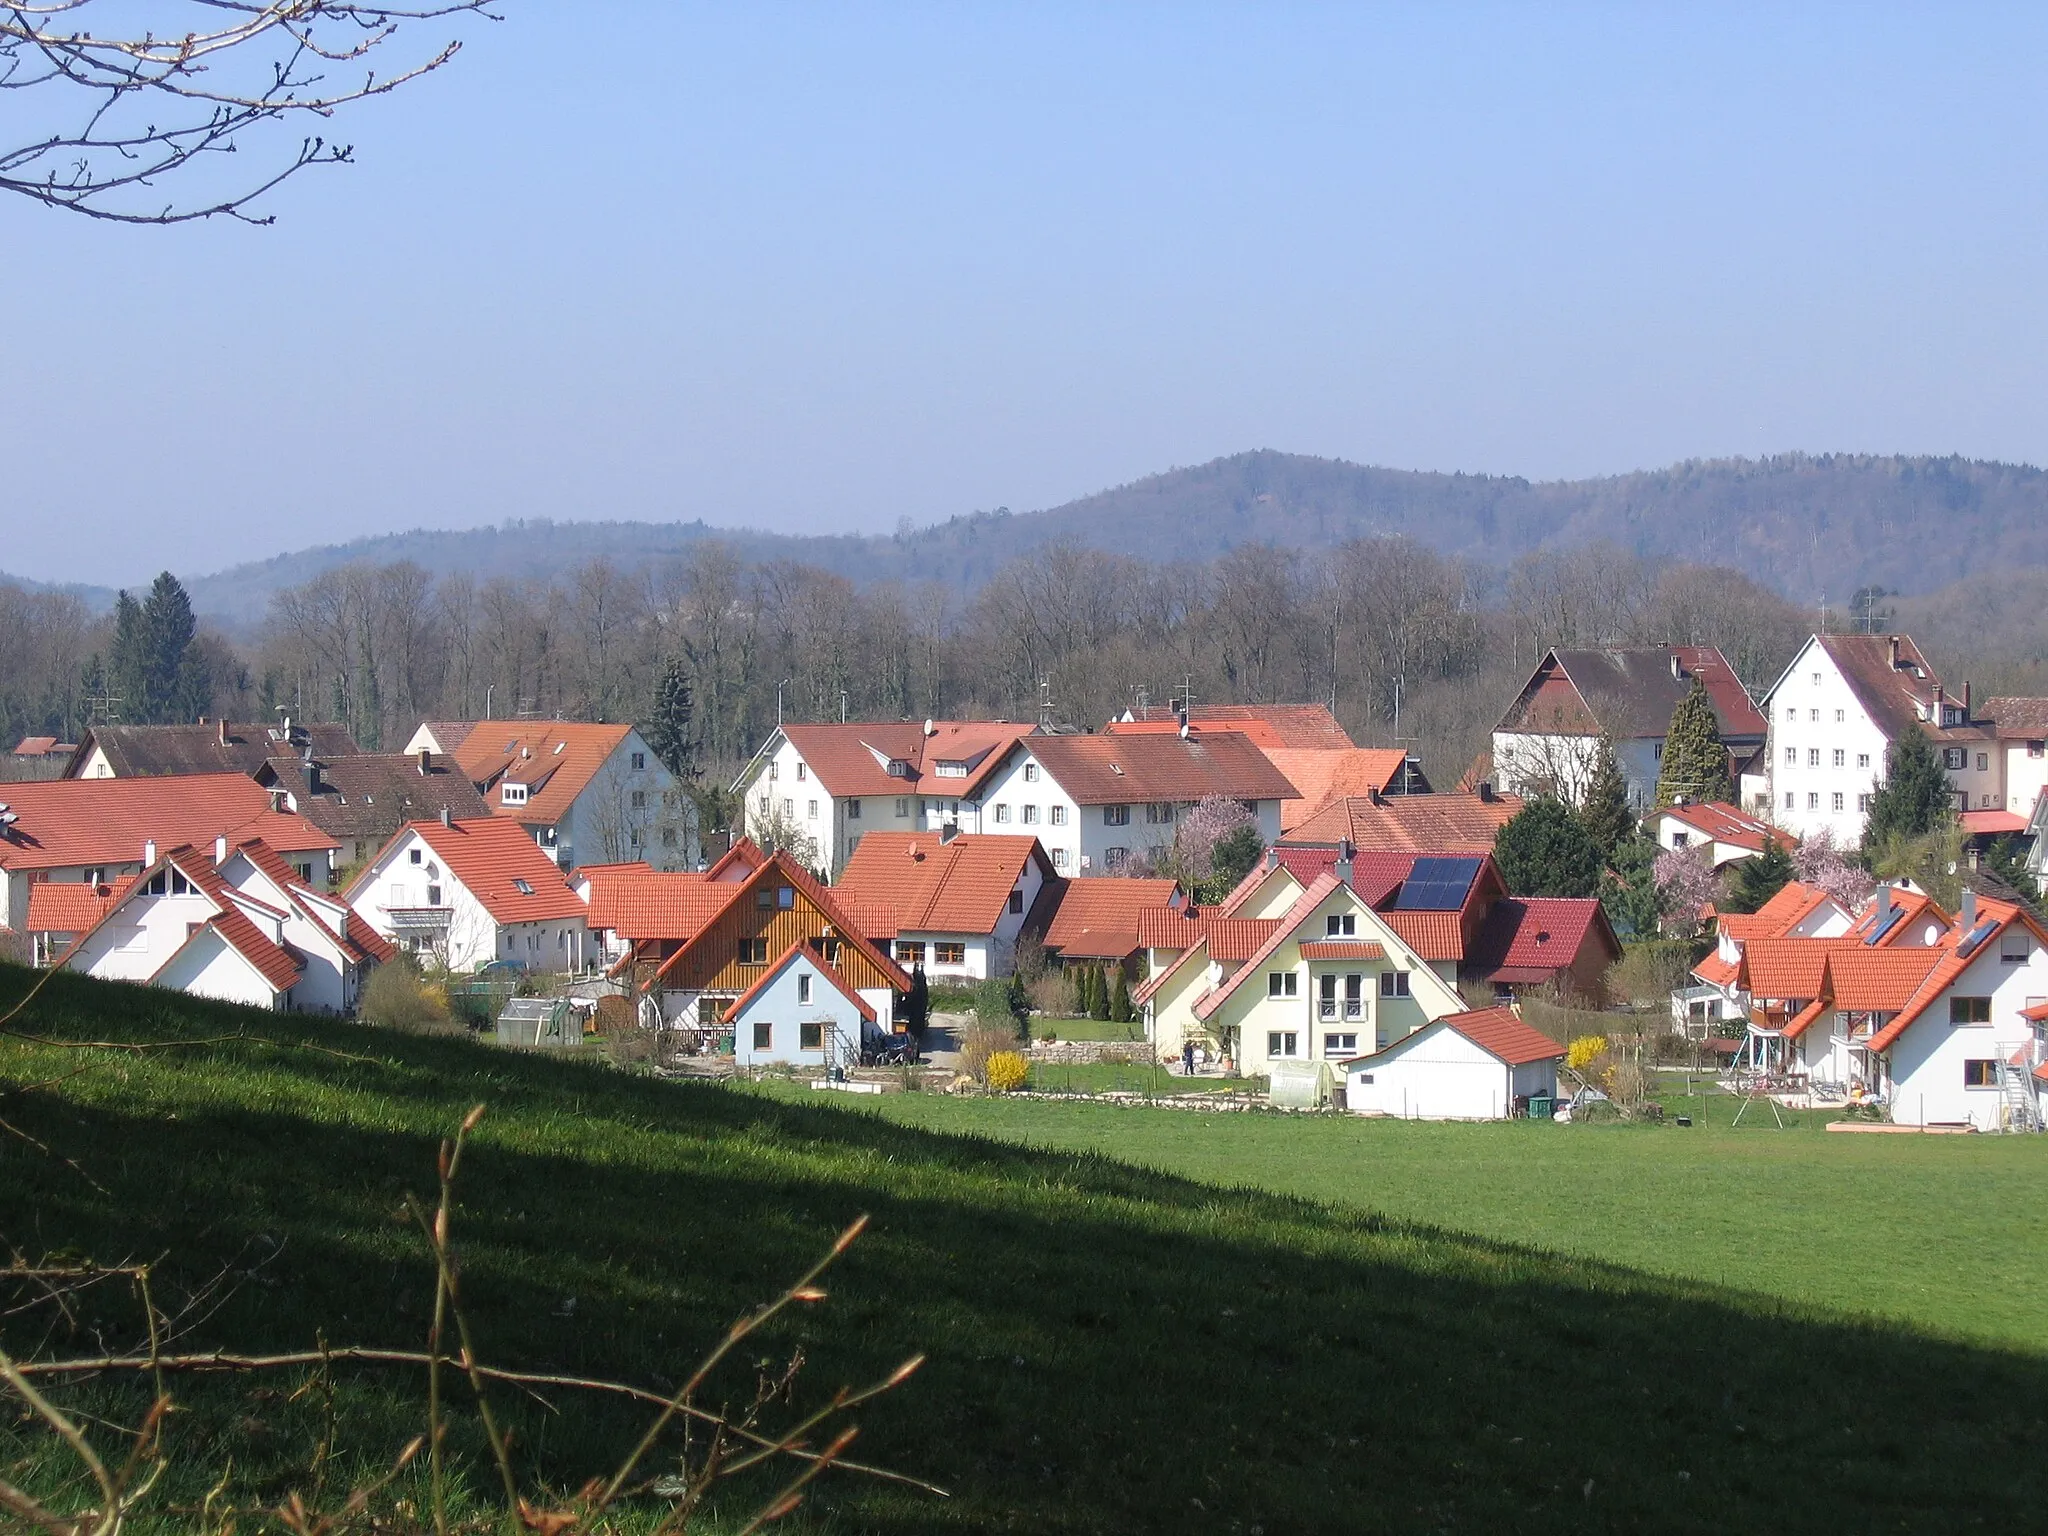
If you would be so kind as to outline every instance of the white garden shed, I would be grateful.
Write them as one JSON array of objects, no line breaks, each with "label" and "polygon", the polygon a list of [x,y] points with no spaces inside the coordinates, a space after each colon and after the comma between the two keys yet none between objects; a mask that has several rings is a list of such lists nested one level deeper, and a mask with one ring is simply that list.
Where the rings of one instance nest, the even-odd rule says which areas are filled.
[{"label": "white garden shed", "polygon": [[1558,1063],[1566,1056],[1565,1048],[1524,1023],[1512,1009],[1504,1006],[1449,1015],[1428,1024],[1374,1054],[1345,1062],[1345,1107],[1351,1112],[1421,1119],[1506,1119],[1526,1112],[1531,1097],[1556,1095]]}]

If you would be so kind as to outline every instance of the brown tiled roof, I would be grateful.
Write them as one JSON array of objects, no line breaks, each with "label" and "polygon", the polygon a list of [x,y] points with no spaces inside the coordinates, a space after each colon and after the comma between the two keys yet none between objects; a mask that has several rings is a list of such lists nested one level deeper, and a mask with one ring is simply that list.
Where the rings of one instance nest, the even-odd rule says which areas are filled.
[{"label": "brown tiled roof", "polygon": [[1890,740],[1917,728],[1940,734],[1923,714],[1931,712],[1934,692],[1941,680],[1910,636],[1898,636],[1899,665],[1894,668],[1891,658],[1892,637],[1876,635],[1833,635],[1814,637],[1837,666],[1867,714]]},{"label": "brown tiled roof", "polygon": [[2000,696],[1985,699],[1975,712],[1980,720],[1990,725],[1995,734],[2002,739],[2048,739],[2048,698],[2034,697]]},{"label": "brown tiled roof", "polygon": [[317,758],[341,758],[361,750],[344,725],[295,723],[289,728],[259,723],[209,723],[185,725],[102,725],[86,731],[70,771],[79,773],[96,746],[104,753],[117,778],[235,772],[253,776],[272,756],[301,754],[309,745]]},{"label": "brown tiled roof", "polygon": [[1797,845],[1797,838],[1787,831],[1774,827],[1726,802],[1702,802],[1668,806],[1655,814],[1677,820],[1715,840],[1762,853],[1767,840],[1774,839],[1789,850]]},{"label": "brown tiled roof", "polygon": [[[482,793],[489,813],[522,825],[548,825],[560,821],[632,730],[631,725],[553,721],[482,721],[455,752],[456,759]],[[507,782],[529,786],[525,804],[504,805],[500,788]]]},{"label": "brown tiled roof", "polygon": [[[1195,705],[1188,715],[1191,734],[1203,734],[1219,730],[1236,730],[1263,749],[1345,750],[1355,745],[1326,706],[1319,704],[1221,705]],[[1112,721],[1106,729],[1113,734],[1177,734],[1180,719],[1173,709],[1150,708],[1132,721]]]},{"label": "brown tiled roof", "polygon": [[890,912],[889,933],[992,934],[1007,908],[1008,898],[1034,859],[1044,879],[1053,873],[1035,837],[1028,835],[962,834],[944,843],[932,832],[876,832],[863,835],[833,888],[836,896],[851,907]]},{"label": "brown tiled roof", "polygon": [[1123,958],[1139,948],[1139,927],[1146,910],[1169,905],[1179,896],[1174,880],[1103,876],[1075,879],[1056,877],[1047,883],[1052,914],[1044,939],[1045,947],[1069,958]]},{"label": "brown tiled roof", "polygon": [[447,756],[432,755],[423,774],[416,754],[359,753],[353,756],[309,762],[297,757],[272,758],[258,774],[259,782],[278,785],[292,793],[298,812],[333,837],[382,841],[408,821],[438,819],[444,808],[455,820],[477,819],[490,813],[485,801],[459,763]]},{"label": "brown tiled roof", "polygon": [[[920,794],[970,798],[1006,758],[1011,747],[1034,730],[1032,725],[1007,722],[939,721],[928,737],[920,722],[868,722],[784,725],[782,733],[801,755],[812,776],[834,798]],[[964,773],[942,774],[940,764],[963,764]],[[900,776],[887,772],[892,759],[905,765]]]},{"label": "brown tiled roof", "polygon": [[214,838],[225,835],[232,845],[256,836],[284,853],[300,853],[333,850],[334,840],[300,815],[271,811],[271,792],[238,772],[187,776],[60,780],[0,785],[0,798],[20,819],[0,835],[0,869],[35,870],[142,862],[146,842],[154,841],[160,850],[177,845],[210,846]]},{"label": "brown tiled roof", "polygon": [[1298,947],[1303,959],[1336,961],[1355,960],[1377,960],[1385,958],[1385,947],[1381,944],[1352,940],[1313,940],[1302,942]]},{"label": "brown tiled roof", "polygon": [[[500,924],[587,917],[587,909],[558,868],[539,848],[523,826],[516,821],[495,817],[458,821],[447,827],[437,820],[409,823],[466,889]],[[523,880],[531,890],[521,891],[516,883]],[[375,870],[365,870],[363,879],[368,879]]]},{"label": "brown tiled roof", "polygon": [[1122,736],[1093,735],[1036,736],[1026,744],[1060,788],[1080,805],[1156,802],[1196,802],[1215,795],[1248,800],[1283,800],[1296,798],[1296,789],[1251,741],[1232,731],[1183,740],[1174,734]]},{"label": "brown tiled roof", "polygon": [[[751,870],[744,879],[736,882],[711,881],[716,888],[729,894],[720,910],[750,899],[757,886],[785,882],[803,893],[845,942],[855,947],[880,970],[896,990],[905,991],[912,985],[910,975],[870,939],[851,913],[798,861],[779,849]],[[681,967],[685,958],[703,941],[710,930],[710,924],[688,939],[661,963],[658,975],[665,976]]]},{"label": "brown tiled roof", "polygon": [[75,744],[63,744],[56,737],[45,735],[26,736],[13,748],[12,755],[23,757],[42,757],[61,752],[67,756],[75,750]]},{"label": "brown tiled roof", "polygon": [[1409,850],[1425,853],[1451,854],[1491,852],[1499,828],[1523,806],[1520,798],[1506,795],[1448,794],[1385,797],[1382,801],[1356,796],[1333,802],[1288,834],[1296,842],[1334,842],[1348,837],[1359,850]]},{"label": "brown tiled roof", "polygon": [[[1665,737],[1676,706],[1690,690],[1695,676],[1703,684],[1715,711],[1723,739],[1764,737],[1767,724],[1718,648],[1707,646],[1653,646],[1597,649],[1555,649],[1547,654],[1497,727],[1504,732],[1528,731],[1540,734],[1592,734],[1604,730],[1618,739]],[[1683,675],[1673,675],[1674,658]]]},{"label": "brown tiled roof", "polygon": [[[395,957],[397,949],[343,903],[338,896],[317,892],[300,880],[295,870],[261,839],[252,839],[237,846],[234,850],[263,872],[308,919],[329,933],[346,950],[354,950],[354,959],[383,963]],[[332,922],[337,918],[343,922],[342,932],[336,933]]]},{"label": "brown tiled roof", "polygon": [[1266,748],[1266,756],[1298,790],[1300,799],[1282,804],[1282,833],[1290,832],[1331,800],[1386,792],[1403,778],[1407,755],[1404,749],[1353,748],[1346,750],[1318,750]]}]

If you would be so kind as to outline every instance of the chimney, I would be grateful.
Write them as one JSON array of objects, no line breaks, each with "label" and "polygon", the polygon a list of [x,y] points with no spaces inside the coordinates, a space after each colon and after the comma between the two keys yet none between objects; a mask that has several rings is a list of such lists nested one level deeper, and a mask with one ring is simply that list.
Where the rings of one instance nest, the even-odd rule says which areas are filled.
[{"label": "chimney", "polygon": [[960,835],[959,827],[957,822],[947,822],[942,825],[940,832],[940,841],[942,846],[948,844]]},{"label": "chimney", "polygon": [[1965,935],[1977,925],[1977,894],[1974,888],[1966,887],[1962,891],[1959,916],[1960,931]]},{"label": "chimney", "polygon": [[1269,846],[1266,852],[1265,867],[1269,870],[1279,868],[1280,859],[1277,847]]},{"label": "chimney", "polygon": [[146,869],[157,861],[157,845],[154,839],[149,839],[144,842],[143,853],[143,865]]},{"label": "chimney", "polygon": [[228,843],[225,834],[216,836],[214,844],[214,862],[217,868],[225,864],[228,854]]},{"label": "chimney", "polygon": [[1333,873],[1348,889],[1351,885],[1354,877],[1354,863],[1356,848],[1349,838],[1340,840],[1337,859],[1334,866]]},{"label": "chimney", "polygon": [[1964,723],[1969,724],[1972,718],[1972,701],[1973,689],[1971,681],[1965,680],[1962,706]]},{"label": "chimney", "polygon": [[417,754],[417,770],[423,777],[431,772],[431,750],[427,748],[421,748]]},{"label": "chimney", "polygon": [[1368,798],[1373,805],[1379,806],[1385,803],[1380,790],[1376,787],[1368,789]]},{"label": "chimney", "polygon": [[439,812],[440,823],[445,827],[452,827],[452,811],[449,807],[444,805]]},{"label": "chimney", "polygon": [[282,814],[286,811],[287,791],[281,787],[271,787],[270,792],[270,809],[273,813]]},{"label": "chimney", "polygon": [[1947,724],[1944,713],[1944,689],[1940,682],[1936,681],[1933,686],[1931,713],[1931,721],[1938,729]]},{"label": "chimney", "polygon": [[1478,797],[1482,803],[1491,803],[1495,800],[1494,787],[1491,781],[1481,781],[1478,787]]},{"label": "chimney", "polygon": [[1895,634],[1888,637],[1889,645],[1889,664],[1894,671],[1899,670],[1901,663],[1901,645],[1900,636]]},{"label": "chimney", "polygon": [[218,736],[219,744],[224,747],[228,745],[230,740],[230,729],[229,722],[223,717],[218,723]]},{"label": "chimney", "polygon": [[1876,892],[1876,905],[1873,917],[1873,930],[1889,918],[1892,908],[1892,886],[1888,883],[1879,883]]}]

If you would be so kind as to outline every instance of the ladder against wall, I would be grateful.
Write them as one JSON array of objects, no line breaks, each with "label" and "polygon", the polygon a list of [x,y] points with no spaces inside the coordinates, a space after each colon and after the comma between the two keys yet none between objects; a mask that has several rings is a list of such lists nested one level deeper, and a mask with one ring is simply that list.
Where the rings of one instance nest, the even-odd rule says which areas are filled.
[{"label": "ladder against wall", "polygon": [[2029,1067],[2006,1059],[2001,1065],[2003,1123],[2005,1129],[2016,1131],[2041,1131],[2044,1127],[2033,1085]]}]

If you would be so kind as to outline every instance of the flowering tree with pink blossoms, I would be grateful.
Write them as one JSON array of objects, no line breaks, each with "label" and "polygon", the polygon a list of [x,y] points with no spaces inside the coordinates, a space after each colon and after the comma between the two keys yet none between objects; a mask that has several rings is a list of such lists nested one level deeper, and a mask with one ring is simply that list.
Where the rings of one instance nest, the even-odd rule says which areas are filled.
[{"label": "flowering tree with pink blossoms", "polygon": [[1798,846],[1793,855],[1796,877],[1802,883],[1822,890],[1852,914],[1868,899],[1874,889],[1874,881],[1869,872],[1838,848],[1831,830],[1823,827],[1808,835]]},{"label": "flowering tree with pink blossoms", "polygon": [[1699,932],[1703,919],[1703,909],[1720,895],[1720,880],[1699,849],[1666,849],[1658,855],[1653,868],[1653,880],[1664,916],[1662,928],[1677,937],[1692,937]]}]

